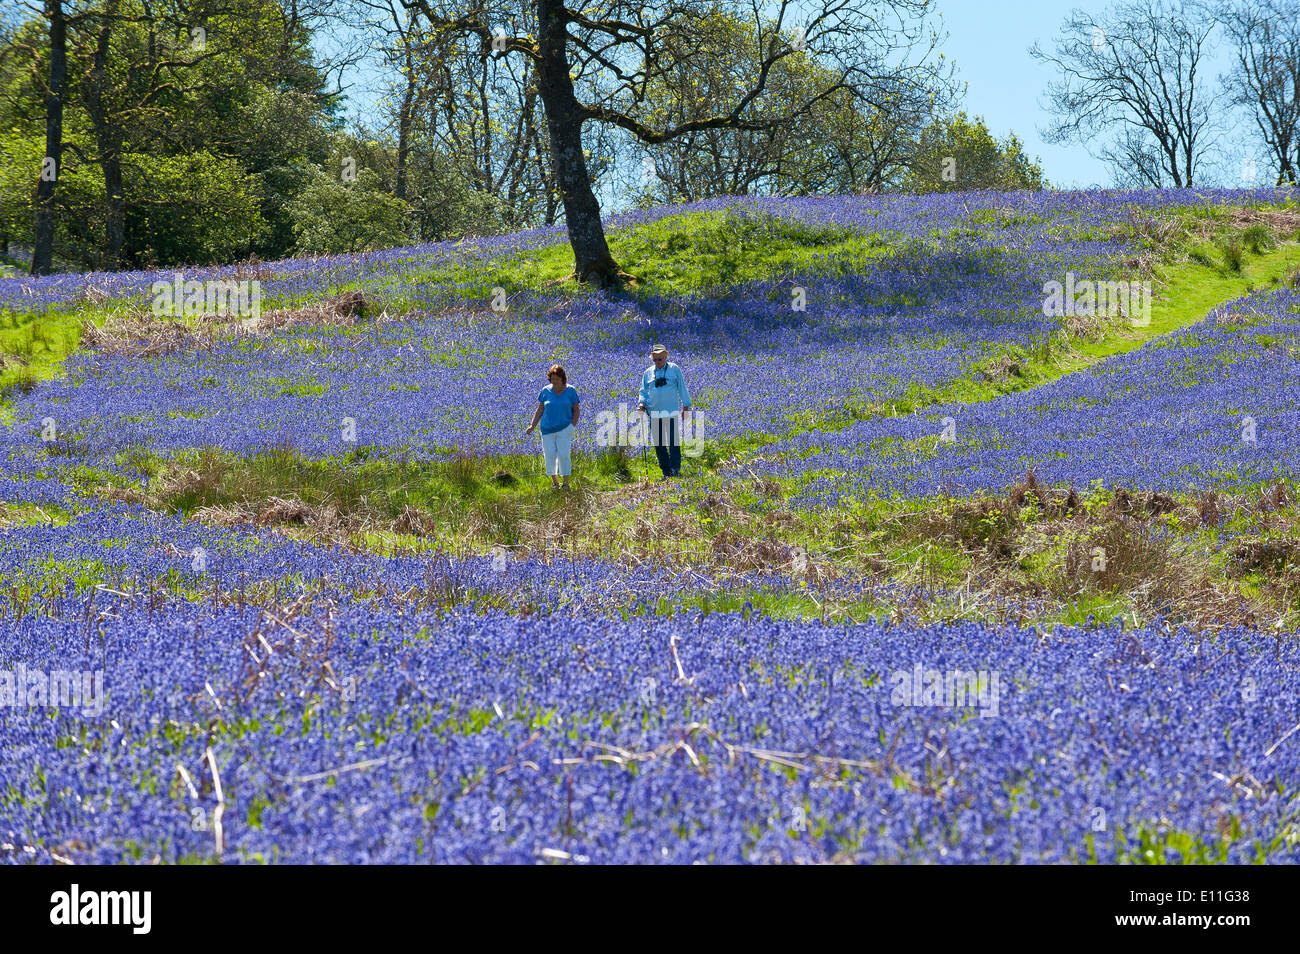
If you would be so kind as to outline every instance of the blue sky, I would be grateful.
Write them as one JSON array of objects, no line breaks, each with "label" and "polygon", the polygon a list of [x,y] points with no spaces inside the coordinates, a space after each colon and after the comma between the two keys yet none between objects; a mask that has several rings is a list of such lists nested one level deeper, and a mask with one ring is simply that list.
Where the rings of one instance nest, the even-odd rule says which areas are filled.
[{"label": "blue sky", "polygon": [[[1055,69],[1030,57],[1027,50],[1036,39],[1047,52],[1051,50],[1064,20],[1073,8],[1099,14],[1112,4],[1107,0],[940,0],[939,7],[948,36],[941,49],[958,64],[958,79],[968,84],[963,107],[968,114],[982,115],[995,136],[1014,131],[1021,139],[1029,156],[1041,158],[1046,177],[1055,187],[1066,188],[1112,184],[1110,167],[1091,156],[1082,144],[1057,145],[1044,142],[1038,130],[1049,123],[1052,116],[1040,106],[1045,103],[1044,88],[1057,76]],[[1216,78],[1230,67],[1230,51],[1222,48],[1213,53],[1208,72]],[[1229,173],[1237,168],[1233,157],[1226,167]],[[1231,147],[1234,157],[1245,145]]]},{"label": "blue sky", "polygon": [[1100,10],[1106,6],[1095,2],[1064,2],[1060,0],[948,0],[939,7],[948,37],[940,49],[958,65],[958,79],[968,84],[963,107],[970,114],[982,115],[996,136],[1013,131],[1022,139],[1029,157],[1040,157],[1048,180],[1060,187],[1108,185],[1111,177],[1105,164],[1089,156],[1083,145],[1055,145],[1044,142],[1037,130],[1048,123],[1051,116],[1040,107],[1043,89],[1056,75],[1050,66],[1034,60],[1026,51],[1036,39],[1049,51],[1063,21],[1071,9]]}]

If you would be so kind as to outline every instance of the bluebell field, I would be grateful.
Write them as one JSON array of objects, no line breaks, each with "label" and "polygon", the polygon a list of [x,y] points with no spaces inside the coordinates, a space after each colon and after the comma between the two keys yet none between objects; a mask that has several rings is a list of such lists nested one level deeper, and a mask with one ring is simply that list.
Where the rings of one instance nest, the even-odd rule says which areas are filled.
[{"label": "bluebell field", "polygon": [[[526,446],[517,419],[541,385],[552,360],[571,367],[589,419],[636,402],[636,384],[651,343],[668,340],[689,379],[709,440],[790,433],[796,422],[855,404],[880,405],[920,387],[938,387],[969,371],[998,346],[1034,347],[1059,325],[1043,313],[1043,285],[1071,272],[1097,280],[1133,278],[1133,249],[1115,234],[1137,204],[1242,201],[1275,195],[1262,193],[1062,193],[876,198],[732,201],[734,214],[775,216],[881,233],[895,248],[862,274],[797,276],[725,289],[721,294],[676,299],[517,293],[506,315],[461,307],[445,286],[403,288],[428,311],[365,330],[292,331],[267,338],[236,338],[213,349],[137,358],[81,353],[68,362],[68,375],[14,401],[18,426],[0,435],[0,476],[32,475],[45,419],[83,447],[83,462],[110,467],[123,449],[216,447],[242,452],[287,444],[314,458],[345,453],[359,444],[417,458],[443,459],[458,453],[519,452]],[[294,297],[353,282],[380,288],[402,284],[415,262],[425,266],[455,259],[477,262],[559,240],[552,230],[453,246],[407,249],[323,263],[277,263],[265,294]],[[52,277],[0,286],[0,299],[17,308],[26,292],[70,302],[95,276]],[[106,294],[146,305],[150,272],[102,279]],[[794,288],[806,288],[807,310],[791,309]],[[27,495],[59,494],[58,484],[33,484]],[[977,227],[963,226],[973,207],[989,212]],[[579,433],[576,449],[595,450],[591,433]],[[355,421],[355,444],[344,439],[343,419]],[[633,223],[664,215],[662,210],[630,218]],[[713,201],[698,206],[703,212],[728,207]]]},{"label": "bluebell field", "polygon": [[[414,460],[529,451],[519,433],[550,361],[568,364],[588,418],[634,400],[649,343],[667,340],[689,378],[711,440],[761,438],[745,469],[801,478],[795,505],[813,511],[877,497],[922,497],[1004,489],[1031,469],[1045,485],[1184,491],[1295,477],[1300,451],[1300,298],[1294,290],[1255,292],[1182,331],[1041,387],[989,401],[818,427],[851,405],[877,405],[956,380],[1001,346],[1028,346],[1058,328],[1042,311],[1043,285],[1070,270],[1099,279],[1129,276],[1137,250],[1116,236],[1135,207],[1274,198],[1274,193],[1062,193],[712,202],[686,209],[777,216],[880,233],[893,247],[862,274],[793,276],[680,299],[516,294],[507,317],[459,307],[447,288],[403,281],[438,263],[481,263],[564,240],[554,228],[490,240],[265,266],[267,294],[290,301],[358,282],[380,301],[388,288],[422,303],[416,315],[365,329],[294,329],[189,353],[138,358],[77,352],[63,376],[12,398],[13,425],[0,428],[0,502],[54,504],[73,511],[66,524],[29,519],[0,527],[0,862],[37,862],[990,862],[1300,862],[1300,650],[1293,634],[1236,629],[1200,635],[1155,621],[1136,629],[1117,623],[1042,632],[1012,625],[794,622],[687,608],[698,583],[662,569],[605,563],[356,553],[80,497],[73,484],[77,467],[132,472],[124,452],[215,447],[241,453],[288,445],[313,458],[346,453],[340,419],[355,418],[359,445]],[[0,279],[0,309],[58,310],[98,297],[146,302],[152,273]],[[54,671],[103,673],[104,696],[96,707],[33,697],[21,679]],[[804,593],[808,583],[778,573],[708,580],[733,592]],[[878,584],[836,578],[819,593],[842,601],[886,596]],[[963,703],[928,694],[932,676],[973,680]],[[53,455],[40,434],[49,417],[76,450]],[[794,287],[807,288],[807,311],[790,309]],[[623,224],[650,221],[679,209],[625,216]]]},{"label": "bluebell field", "polygon": [[843,500],[900,494],[909,496],[954,495],[1005,488],[1031,470],[1047,485],[1189,491],[1231,487],[1293,477],[1300,457],[1300,292],[1285,289],[1256,293],[1222,307],[1189,328],[1046,385],[970,405],[934,405],[915,415],[856,422],[843,430],[805,432],[764,448],[762,471],[810,476],[799,500],[804,506],[834,506]]},{"label": "bluebell field", "polygon": [[[11,860],[150,861],[214,860],[293,862],[530,862],[549,858],[597,862],[867,861],[994,862],[1140,861],[1149,842],[1176,846],[1168,860],[1295,861],[1296,745],[1271,748],[1294,723],[1300,683],[1296,645],[1237,630],[1209,640],[1154,627],[1131,632],[1114,626],[1049,634],[968,624],[924,628],[783,623],[738,614],[614,621],[597,616],[444,615],[350,607],[309,619],[280,620],[259,609],[180,607],[159,614],[139,605],[89,623],[72,603],[64,617],[21,620],[7,638],[8,657],[30,669],[103,669],[108,703],[102,716],[30,707],[5,714],[6,754],[0,773],[6,808],[0,832]],[[896,705],[897,673],[979,669],[999,676],[995,715],[988,706]]]}]

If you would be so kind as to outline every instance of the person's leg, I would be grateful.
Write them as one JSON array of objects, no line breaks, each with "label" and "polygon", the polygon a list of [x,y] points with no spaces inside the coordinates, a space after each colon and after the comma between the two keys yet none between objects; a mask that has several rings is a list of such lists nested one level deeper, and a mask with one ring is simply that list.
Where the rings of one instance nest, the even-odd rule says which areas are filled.
[{"label": "person's leg", "polygon": [[541,438],[543,449],[545,469],[547,474],[551,476],[553,486],[558,486],[557,471],[557,443],[554,434],[542,434]]},{"label": "person's leg", "polygon": [[558,472],[562,478],[562,486],[567,489],[569,485],[569,477],[571,473],[571,447],[575,432],[574,426],[570,425],[555,435],[557,439],[557,446]]},{"label": "person's leg", "polygon": [[671,476],[671,465],[669,449],[666,445],[665,437],[667,430],[665,423],[668,418],[652,418],[650,423],[652,439],[655,449],[658,464],[664,477]]},{"label": "person's leg", "polygon": [[673,475],[679,475],[680,473],[682,455],[681,440],[681,429],[678,419],[675,417],[670,419],[672,427],[672,432],[670,452],[670,463]]}]

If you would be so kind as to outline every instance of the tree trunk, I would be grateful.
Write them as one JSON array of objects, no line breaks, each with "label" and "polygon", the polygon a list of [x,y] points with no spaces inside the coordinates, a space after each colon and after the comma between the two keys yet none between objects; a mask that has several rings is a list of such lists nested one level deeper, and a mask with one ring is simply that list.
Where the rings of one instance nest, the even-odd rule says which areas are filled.
[{"label": "tree trunk", "polygon": [[567,20],[562,0],[537,0],[539,35],[538,85],[545,112],[551,148],[551,160],[566,215],[566,226],[575,258],[575,274],[579,281],[602,287],[622,287],[626,277],[610,253],[601,221],[599,206],[592,189],[582,146],[582,116],[574,91],[567,54]]},{"label": "tree trunk", "polygon": [[410,134],[412,123],[412,114],[415,91],[415,74],[408,51],[406,55],[407,75],[407,83],[399,113],[399,123],[394,194],[396,198],[405,201],[407,192],[407,171],[410,143]]},{"label": "tree trunk", "polygon": [[98,35],[91,74],[84,95],[85,106],[92,123],[105,190],[105,237],[103,257],[104,267],[110,270],[120,268],[125,237],[125,208],[121,164],[121,132],[109,114],[110,105],[106,94],[108,57],[118,0],[108,0],[105,16]]},{"label": "tree trunk", "polygon": [[1292,166],[1289,156],[1284,155],[1282,159],[1277,182],[1277,186],[1282,186],[1295,185],[1297,181],[1295,168]]},{"label": "tree trunk", "polygon": [[[110,142],[109,147],[112,151],[106,155],[101,152],[101,162],[106,192],[106,210],[105,257],[107,270],[119,269],[123,264],[122,257],[125,240],[125,206],[120,155],[120,145],[115,142]],[[100,149],[104,150],[104,145],[100,144]]]},{"label": "tree trunk", "polygon": [[45,0],[50,24],[50,65],[48,85],[45,95],[46,133],[46,159],[53,161],[54,178],[47,177],[43,166],[37,192],[37,203],[34,230],[34,245],[30,273],[34,276],[49,274],[52,268],[52,256],[55,227],[54,212],[55,187],[61,171],[61,158],[63,115],[63,101],[66,67],[66,22],[61,0]]}]

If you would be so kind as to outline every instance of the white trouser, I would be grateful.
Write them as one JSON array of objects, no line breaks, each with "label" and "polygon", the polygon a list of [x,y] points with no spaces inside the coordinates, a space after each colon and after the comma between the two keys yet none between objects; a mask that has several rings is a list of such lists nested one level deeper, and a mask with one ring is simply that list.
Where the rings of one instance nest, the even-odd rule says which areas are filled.
[{"label": "white trouser", "polygon": [[554,433],[541,435],[546,473],[553,476],[569,476],[571,472],[571,457],[570,452],[575,430],[574,426],[570,424],[563,429]]}]

